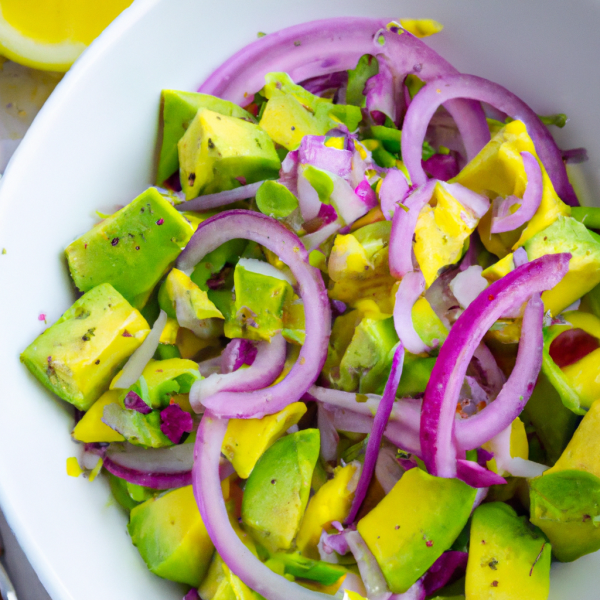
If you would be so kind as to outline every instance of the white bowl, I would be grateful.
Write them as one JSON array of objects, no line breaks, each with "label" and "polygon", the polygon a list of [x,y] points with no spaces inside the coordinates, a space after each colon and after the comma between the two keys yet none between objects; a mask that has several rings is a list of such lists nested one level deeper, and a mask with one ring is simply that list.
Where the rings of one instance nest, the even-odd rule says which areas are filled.
[{"label": "white bowl", "polygon": [[[557,136],[563,148],[586,146],[591,159],[582,169],[590,190],[600,190],[600,35],[600,1],[580,0],[567,3],[560,0],[503,0],[480,2],[469,0],[287,0],[255,1],[221,0],[216,4],[200,0],[136,0],[81,58],[48,101],[10,163],[0,190],[0,248],[7,248],[0,261],[0,503],[12,527],[53,600],[180,599],[182,588],[153,576],[146,569],[126,533],[126,518],[111,499],[106,482],[68,478],[64,460],[80,451],[69,438],[73,416],[69,406],[46,392],[19,362],[19,354],[44,328],[37,315],[46,314],[49,324],[55,321],[74,299],[62,251],[67,244],[94,224],[94,210],[125,203],[153,182],[159,95],[162,88],[194,90],[216,66],[262,31],[270,32],[289,25],[318,18],[348,15],[391,17],[435,17],[447,28],[428,42],[462,71],[487,77],[510,88],[541,114],[567,112],[571,121]],[[553,566],[551,599],[597,599],[600,586],[600,555],[592,555],[571,564]]]}]

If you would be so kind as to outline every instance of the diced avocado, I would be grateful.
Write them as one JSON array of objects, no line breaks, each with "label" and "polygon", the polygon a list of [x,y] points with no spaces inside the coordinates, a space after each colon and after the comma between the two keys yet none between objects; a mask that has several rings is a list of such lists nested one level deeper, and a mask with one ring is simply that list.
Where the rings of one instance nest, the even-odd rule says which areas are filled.
[{"label": "diced avocado", "polygon": [[531,520],[544,531],[552,543],[554,554],[560,561],[571,561],[583,555],[600,549],[600,529],[597,525],[600,521],[600,445],[598,441],[600,429],[600,401],[595,401],[587,412],[565,450],[555,465],[541,476],[530,481]]},{"label": "diced avocado", "polygon": [[57,322],[41,334],[21,355],[21,360],[36,377],[51,391],[81,410],[88,410],[106,389],[114,376],[149,333],[149,327],[144,318],[110,284],[102,284],[87,292],[68,309]]},{"label": "diced avocado", "polygon": [[105,424],[119,433],[131,444],[146,447],[158,448],[171,446],[174,444],[169,439],[161,430],[161,422],[160,411],[154,410],[147,414],[143,414],[135,410],[123,408],[120,405],[111,403],[105,406],[103,412],[102,420]]},{"label": "diced avocado", "polygon": [[89,409],[75,427],[72,433],[72,437],[76,440],[85,443],[108,442],[121,442],[125,440],[123,436],[105,424],[102,420],[105,406],[112,404],[119,404],[119,390],[109,390],[102,395]]},{"label": "diced avocado", "polygon": [[[537,157],[535,147],[522,121],[515,120],[505,125],[479,153],[453,180],[480,194],[487,194],[491,199],[500,196],[504,198],[511,195],[521,198],[526,187],[527,178],[520,153],[526,151]],[[537,233],[549,226],[559,215],[570,216],[570,208],[562,202],[556,193],[543,165],[540,163],[543,180],[542,200],[536,213],[523,230],[498,234],[490,234],[492,210],[488,212],[479,225],[480,238],[487,250],[501,258],[523,244]]]},{"label": "diced avocado", "polygon": [[284,218],[290,215],[299,206],[298,199],[284,185],[275,181],[265,181],[258,190],[256,194],[256,200],[257,208],[264,214],[277,218]]},{"label": "diced avocado", "polygon": [[351,341],[340,363],[340,376],[337,384],[337,388],[349,391],[358,390],[362,393],[372,393],[379,387],[381,375],[385,369],[391,362],[390,353],[398,342],[398,337],[395,330],[392,317],[384,318],[374,318],[364,317],[355,330]]},{"label": "diced avocado", "polygon": [[237,239],[233,239],[223,244],[205,256],[196,266],[191,276],[191,280],[199,286],[202,290],[207,291],[210,289],[206,282],[219,274],[226,265],[235,265],[244,252],[248,244],[247,240]]},{"label": "diced avocado", "polygon": [[247,183],[278,177],[281,162],[272,141],[266,133],[255,124],[238,118],[222,115],[201,107],[178,144],[181,186],[187,200],[200,195],[231,189],[239,185],[238,177],[243,177]]},{"label": "diced avocado", "polygon": [[347,574],[347,569],[339,565],[325,562],[320,560],[310,559],[295,553],[293,554],[278,552],[273,555],[266,564],[271,568],[281,565],[284,574],[299,578],[315,581],[327,586],[335,584],[339,579]]},{"label": "diced avocado", "polygon": [[399,154],[401,149],[401,130],[383,126],[372,126],[369,130],[369,136],[374,138],[382,142],[384,148],[389,152],[395,154]]},{"label": "diced avocado", "polygon": [[219,555],[216,552],[211,563],[208,571],[198,591],[202,600],[260,600],[263,598],[245,585],[227,566]]},{"label": "diced avocado", "polygon": [[[405,356],[402,375],[396,395],[399,396],[414,396],[424,392],[436,362],[436,357],[422,357],[405,351]],[[382,394],[387,380],[392,359],[390,359],[389,364],[375,393]]]},{"label": "diced avocado", "polygon": [[572,218],[559,216],[550,226],[530,238],[524,245],[529,261],[533,260],[547,254],[568,252],[573,255],[569,263],[569,270],[560,282],[552,289],[542,294],[545,310],[550,310],[552,314],[556,315],[592,289],[600,282],[600,238],[591,232],[583,225]]},{"label": "diced avocado", "polygon": [[260,419],[230,419],[223,443],[222,452],[232,464],[238,475],[245,480],[249,477],[256,464],[265,451],[275,443],[287,430],[298,422],[306,412],[306,405],[302,402],[294,402],[281,411],[272,415],[268,415]]},{"label": "diced avocado", "polygon": [[331,100],[318,97],[312,94],[300,86],[296,85],[286,73],[270,73],[265,76],[266,84],[261,93],[268,99],[259,124],[262,129],[267,132],[272,140],[290,150],[295,150],[300,145],[302,138],[306,135],[324,135],[330,130],[342,123],[346,125],[350,131],[355,131],[362,118],[360,108],[348,105],[332,104]]},{"label": "diced avocado", "polygon": [[389,273],[389,264],[388,251],[391,221],[379,221],[360,228],[345,236],[337,236],[329,260],[329,273],[330,277],[329,292],[330,298],[355,306],[360,300],[372,299],[383,313],[392,314],[393,304],[391,297],[391,290],[396,281]]},{"label": "diced avocado", "polygon": [[439,270],[444,267],[455,263],[462,257],[465,242],[477,227],[478,219],[439,183],[435,187],[431,203],[426,205],[419,214],[415,230],[414,252],[428,287],[437,279]]},{"label": "diced avocado", "polygon": [[510,598],[523,598],[529,600],[546,600],[549,596],[551,547],[543,533],[528,523],[525,517],[518,517],[513,508],[501,502],[494,502],[481,505],[474,511],[471,528],[469,556],[466,575],[466,600],[498,600]]},{"label": "diced avocado", "polygon": [[600,229],[600,207],[583,207],[579,206],[571,208],[571,216],[575,219],[583,224],[588,228],[597,230]]},{"label": "diced avocado", "polygon": [[359,60],[355,69],[348,69],[348,82],[346,94],[346,100],[348,104],[364,108],[366,104],[366,98],[364,94],[364,89],[367,82],[371,77],[378,74],[379,70],[379,64],[377,58],[369,54],[364,54]]},{"label": "diced avocado", "polygon": [[284,306],[282,318],[283,322],[282,336],[290,343],[300,345],[304,344],[306,333],[305,331],[306,327],[304,303],[295,293],[290,296],[289,294]]},{"label": "diced avocado", "polygon": [[69,245],[65,251],[72,277],[77,288],[85,292],[102,283],[109,283],[136,308],[144,306],[155,286],[195,232],[188,221],[154,188],[149,188],[129,204],[101,222]]},{"label": "diced avocado", "polygon": [[315,429],[306,429],[287,436],[279,440],[262,455],[247,481],[242,502],[241,514],[243,523],[249,532],[264,546],[271,552],[289,549],[298,532],[303,515],[308,501],[312,476],[320,452],[320,438],[319,431]]},{"label": "diced avocado", "polygon": [[414,304],[411,313],[413,324],[417,333],[424,343],[430,346],[435,346],[437,341],[437,346],[441,346],[446,339],[449,331],[433,310],[427,299],[421,296]]},{"label": "diced avocado", "polygon": [[159,497],[148,500],[132,510],[128,530],[133,543],[138,549],[150,571],[161,577],[189,585],[198,588],[207,571],[213,554],[214,548],[201,517],[190,485],[169,492]]},{"label": "diced avocado", "polygon": [[[188,394],[194,382],[203,379],[199,372],[197,363],[193,361],[179,358],[173,358],[159,361],[151,359],[144,369],[140,378],[143,382],[139,381],[127,390],[116,390],[121,404],[129,391],[133,390],[153,409],[163,408],[169,405],[170,400],[177,394]],[[114,381],[118,381],[118,375]]]},{"label": "diced avocado", "polygon": [[459,480],[434,477],[416,467],[406,472],[379,504],[358,522],[358,531],[377,560],[391,591],[396,594],[406,592],[452,544],[464,527],[470,515],[477,491]]},{"label": "diced avocado", "polygon": [[550,350],[552,343],[560,334],[573,328],[580,329],[600,340],[600,319],[591,314],[575,311],[564,312],[567,323],[563,325],[559,324],[544,328],[544,341],[542,365],[542,372],[557,391],[564,405],[570,410],[577,414],[582,415],[598,397],[600,390],[600,349],[594,350],[573,364],[561,368],[555,363],[550,354]]},{"label": "diced avocado", "polygon": [[358,482],[356,476],[358,468],[358,463],[352,463],[342,467],[337,467],[333,478],[324,483],[310,500],[303,518],[297,538],[297,546],[304,556],[311,558],[319,558],[319,553],[317,546],[323,531],[329,529],[333,521],[344,522],[349,514],[356,486]]},{"label": "diced avocado", "polygon": [[111,492],[120,506],[122,506],[128,513],[140,503],[134,500],[133,500],[127,490],[126,481],[113,475],[108,472],[109,483]]},{"label": "diced avocado", "polygon": [[291,296],[293,292],[291,285],[284,278],[279,278],[278,271],[267,263],[253,260],[246,260],[235,267],[234,280],[235,299],[232,312],[225,324],[225,335],[230,338],[242,338],[268,341],[274,335],[283,329],[283,309],[286,302]]},{"label": "diced avocado", "polygon": [[179,319],[179,324],[191,330],[201,339],[211,339],[221,337],[223,330],[223,315],[209,298],[207,292],[199,288],[197,284],[192,281],[188,275],[177,269],[173,268],[161,286],[158,296],[160,306],[170,318]]},{"label": "diced avocado", "polygon": [[222,115],[234,117],[254,122],[254,117],[249,113],[234,103],[206,94],[173,90],[163,90],[161,94],[162,108],[163,132],[161,149],[157,172],[157,185],[161,185],[165,180],[178,170],[179,162],[177,147],[178,142],[184,134],[200,108],[206,108]]}]

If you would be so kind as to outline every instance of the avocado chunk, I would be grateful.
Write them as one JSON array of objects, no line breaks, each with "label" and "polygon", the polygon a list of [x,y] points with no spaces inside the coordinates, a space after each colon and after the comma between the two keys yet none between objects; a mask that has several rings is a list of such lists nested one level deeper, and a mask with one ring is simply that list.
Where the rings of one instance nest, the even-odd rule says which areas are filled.
[{"label": "avocado chunk", "polygon": [[222,115],[208,109],[200,108],[184,135],[178,142],[181,186],[187,200],[202,194],[207,194],[235,188],[239,186],[238,178],[243,177],[247,184],[266,179],[278,178],[280,160],[272,141],[266,133],[256,125],[238,118]]},{"label": "avocado chunk", "polygon": [[287,73],[270,73],[265,76],[266,85],[261,92],[268,100],[259,123],[260,127],[267,132],[272,140],[290,150],[298,149],[304,135],[324,135],[342,123],[346,125],[350,131],[355,131],[362,118],[361,109],[356,106],[333,104],[331,100],[317,97],[292,81]]},{"label": "avocado chunk", "polygon": [[129,357],[141,344],[149,332],[149,326],[141,314],[128,303],[126,299],[109,284],[102,284],[87,292],[68,309],[57,322],[38,337],[21,355],[21,360],[44,386],[80,410],[88,410],[106,389],[114,376],[123,366]]},{"label": "avocado chunk", "polygon": [[161,431],[161,417],[159,411],[151,411],[147,415],[132,409],[122,408],[119,404],[111,403],[104,407],[102,419],[102,422],[120,434],[129,442],[134,445],[145,447],[159,448],[172,446],[173,442]]},{"label": "avocado chunk", "polygon": [[405,473],[378,505],[358,522],[358,531],[377,560],[390,589],[395,594],[406,592],[453,543],[467,523],[477,491],[459,480],[434,477],[415,467]]},{"label": "avocado chunk", "polygon": [[259,460],[247,481],[242,502],[241,515],[243,524],[255,539],[272,552],[289,549],[298,532],[309,497],[312,476],[320,452],[320,437],[318,429],[306,429],[281,438],[266,451]]},{"label": "avocado chunk", "polygon": [[89,409],[76,425],[72,433],[72,437],[76,440],[85,443],[110,442],[119,442],[126,441],[124,437],[102,421],[105,406],[112,404],[118,405],[119,401],[119,390],[109,390],[102,395]]},{"label": "avocado chunk", "polygon": [[198,591],[202,600],[260,600],[263,598],[245,585],[228,567],[222,559],[216,552],[211,563],[208,571]]},{"label": "avocado chunk", "polygon": [[275,218],[284,218],[289,216],[292,212],[298,208],[299,204],[298,200],[295,195],[291,192],[282,184],[275,181],[265,181],[258,190],[256,194],[256,201],[257,207],[262,213]]},{"label": "avocado chunk", "polygon": [[268,341],[274,335],[283,329],[283,314],[285,302],[291,299],[293,292],[291,285],[276,268],[267,263],[250,259],[243,259],[237,263],[234,273],[234,281],[235,299],[231,313],[226,321],[224,330],[227,337],[232,338],[243,338],[260,341]]},{"label": "avocado chunk", "polygon": [[102,283],[109,283],[135,307],[140,308],[144,306],[155,286],[189,240],[194,232],[189,222],[154,188],[149,188],[129,204],[101,222],[69,245],[65,251],[73,280],[78,289],[85,292]]},{"label": "avocado chunk", "polygon": [[274,570],[283,567],[284,574],[299,578],[315,581],[324,585],[329,586],[335,584],[339,579],[347,574],[347,570],[342,566],[318,560],[313,560],[297,554],[293,554],[278,552],[273,555],[266,564]]},{"label": "avocado chunk", "polygon": [[543,530],[552,543],[554,555],[561,561],[570,561],[600,549],[600,529],[597,525],[600,521],[600,446],[597,442],[600,430],[600,402],[596,400],[584,417],[564,452],[554,466],[542,475],[530,481],[531,517],[532,522]]},{"label": "avocado chunk", "polygon": [[545,310],[550,310],[553,315],[558,314],[596,286],[600,281],[600,237],[589,231],[584,225],[569,217],[560,216],[551,225],[528,240],[524,245],[529,261],[533,260],[547,254],[568,252],[572,254],[568,272],[554,288],[543,293],[542,298],[544,302]]},{"label": "avocado chunk", "polygon": [[190,485],[169,492],[157,498],[152,498],[132,509],[128,529],[133,543],[138,549],[150,571],[161,577],[195,587],[199,586],[207,571],[213,554],[214,548],[201,517]]},{"label": "avocado chunk", "polygon": [[530,526],[525,517],[518,517],[513,508],[501,502],[482,504],[474,512],[471,525],[470,546],[466,577],[466,600],[492,600],[510,598],[527,598],[527,600],[546,600],[549,595],[551,547],[543,533],[538,528]]},{"label": "avocado chunk", "polygon": [[163,90],[161,94],[163,129],[163,134],[156,179],[157,185],[161,185],[165,180],[178,170],[179,162],[177,144],[191,123],[200,108],[206,108],[222,115],[244,119],[250,122],[254,122],[254,117],[249,113],[234,103],[206,94],[173,90]]}]

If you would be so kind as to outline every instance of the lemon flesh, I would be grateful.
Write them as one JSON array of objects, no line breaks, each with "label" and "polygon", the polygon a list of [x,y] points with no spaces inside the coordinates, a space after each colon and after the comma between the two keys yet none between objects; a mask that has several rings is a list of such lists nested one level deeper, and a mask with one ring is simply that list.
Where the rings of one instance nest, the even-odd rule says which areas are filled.
[{"label": "lemon flesh", "polygon": [[89,0],[2,0],[0,8],[0,53],[10,59],[33,68],[65,72],[84,50],[116,16],[131,4],[133,0],[104,0],[100,2],[89,2]]}]

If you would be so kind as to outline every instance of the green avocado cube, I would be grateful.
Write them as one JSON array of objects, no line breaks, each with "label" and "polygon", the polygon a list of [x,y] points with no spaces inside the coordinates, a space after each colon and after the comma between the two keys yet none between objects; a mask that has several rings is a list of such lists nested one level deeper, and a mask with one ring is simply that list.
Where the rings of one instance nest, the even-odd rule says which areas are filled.
[{"label": "green avocado cube", "polygon": [[453,543],[467,523],[475,498],[476,490],[457,479],[438,478],[430,475],[418,468],[414,468],[406,472],[379,504],[358,522],[357,529],[376,559],[393,594],[401,594],[407,591]]},{"label": "green avocado cube", "polygon": [[241,515],[243,524],[253,537],[271,552],[289,549],[298,532],[309,497],[313,472],[319,456],[320,444],[320,437],[318,429],[306,429],[284,437],[273,444],[261,457],[247,480],[242,501]]},{"label": "green avocado cube", "polygon": [[178,143],[181,185],[187,199],[193,198],[201,194],[207,194],[232,189],[239,186],[239,178],[243,178],[247,184],[266,179],[277,178],[281,162],[272,141],[266,133],[255,124],[238,118],[222,115],[210,110],[201,108]]},{"label": "green avocado cube", "polygon": [[235,117],[254,122],[254,117],[249,113],[234,103],[206,94],[173,90],[163,90],[161,95],[163,130],[162,142],[157,172],[157,185],[161,185],[165,180],[178,170],[179,162],[177,144],[184,134],[200,108],[206,108],[222,115]]},{"label": "green avocado cube", "polygon": [[287,300],[291,298],[293,291],[291,286],[286,280],[256,271],[264,266],[266,273],[277,271],[267,263],[254,260],[242,260],[237,265],[234,272],[234,280],[235,300],[231,312],[226,321],[224,329],[225,335],[230,338],[243,338],[260,341],[268,341],[274,335],[284,328],[283,318],[284,306]]},{"label": "green avocado cube", "polygon": [[210,564],[214,549],[200,514],[190,485],[169,492],[159,497],[152,498],[132,509],[128,529],[132,541],[146,563],[150,571],[161,577],[198,588],[203,579]]},{"label": "green avocado cube", "polygon": [[112,379],[149,333],[148,322],[110,284],[104,283],[87,292],[68,309],[57,322],[41,334],[21,355],[21,360],[36,377],[50,390],[79,409],[85,411],[107,390]]},{"label": "green avocado cube", "polygon": [[500,501],[481,505],[473,513],[470,537],[470,546],[465,585],[466,598],[476,600],[500,600],[510,598],[521,598],[529,600],[544,600],[548,599],[550,580],[551,547],[543,533],[536,527],[532,527],[525,517],[518,517],[514,509]]},{"label": "green avocado cube", "polygon": [[149,188],[129,204],[95,226],[68,246],[66,252],[69,268],[76,286],[85,292],[103,283],[109,283],[136,308],[142,308],[156,285],[194,233],[192,226],[155,188]]}]

